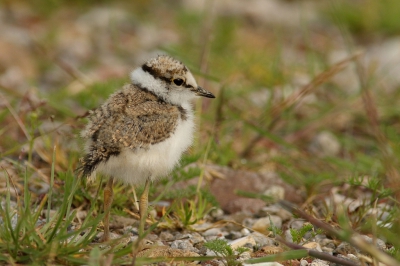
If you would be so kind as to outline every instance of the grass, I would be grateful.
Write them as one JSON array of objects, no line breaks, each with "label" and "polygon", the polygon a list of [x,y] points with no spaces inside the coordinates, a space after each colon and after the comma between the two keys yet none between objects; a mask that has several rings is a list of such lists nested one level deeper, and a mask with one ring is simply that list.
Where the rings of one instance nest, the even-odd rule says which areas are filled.
[{"label": "grass", "polygon": [[[346,45],[351,52],[354,43],[361,45],[377,36],[384,38],[398,31],[398,21],[393,14],[399,5],[397,0],[380,1],[360,1],[366,4],[340,2],[324,6],[320,12],[328,15],[327,28],[341,28],[341,35],[332,36],[306,28],[297,35],[286,29],[269,30],[268,25],[254,25],[244,17],[206,14],[179,8],[172,9],[162,4],[156,12],[163,14],[170,30],[178,32],[179,40],[173,44],[155,47],[182,59],[208,88],[217,94],[217,100],[197,105],[200,127],[194,146],[182,160],[182,167],[172,173],[173,178],[162,180],[150,192],[156,200],[176,200],[171,208],[163,211],[165,215],[159,222],[160,227],[187,229],[200,222],[216,203],[208,191],[198,185],[179,190],[172,189],[176,182],[193,179],[204,174],[201,164],[190,168],[195,162],[212,163],[239,169],[276,172],[287,182],[301,188],[305,196],[303,207],[316,206],[313,216],[324,222],[341,228],[338,239],[357,242],[357,232],[385,239],[392,247],[390,255],[400,262],[399,217],[399,188],[400,127],[397,107],[400,91],[398,85],[390,90],[380,83],[379,73],[371,71],[372,66],[363,67],[359,61],[364,55],[356,53],[339,63],[331,63],[329,56],[335,43],[325,39],[350,39]],[[96,265],[105,260],[117,264],[129,264],[132,260],[132,244],[120,244],[116,242],[106,248],[95,242],[100,220],[104,180],[98,179],[92,185],[76,178],[73,172],[81,152],[81,144],[77,136],[85,123],[84,113],[100,104],[116,89],[129,80],[125,77],[114,77],[83,84],[83,90],[76,92],[70,88],[87,71],[93,70],[97,64],[103,64],[99,58],[92,58],[78,68],[69,68],[55,57],[49,56],[57,46],[58,27],[49,25],[48,19],[66,10],[77,15],[80,4],[89,11],[90,6],[75,1],[71,8],[63,1],[45,1],[53,4],[36,11],[41,22],[52,30],[37,43],[43,42],[41,54],[32,52],[32,59],[43,73],[57,67],[68,73],[69,78],[57,81],[57,87],[50,90],[41,89],[39,80],[31,79],[32,90],[26,94],[5,86],[0,87],[2,106],[0,110],[0,141],[2,166],[0,180],[5,184],[1,191],[0,220],[0,263],[16,264],[31,264]],[[321,204],[333,187],[346,196],[357,199],[361,191],[370,195],[355,211],[341,210],[337,205]],[[131,188],[117,184],[112,214],[128,217],[134,210],[135,201]],[[330,132],[341,148],[339,152],[322,155],[312,151],[309,146],[321,132]],[[152,16],[150,4],[131,4],[124,7],[142,21],[163,29],[163,24]],[[348,71],[348,65],[356,65],[355,74],[360,84],[359,90],[350,93],[335,80],[335,76]],[[219,250],[228,264],[235,265],[236,254],[221,243],[209,244],[209,249]],[[127,64],[131,64],[129,49],[122,42],[109,50]],[[29,187],[37,174],[50,188],[48,194],[37,194]],[[285,260],[314,255],[304,251],[288,251],[279,258]],[[134,33],[120,31],[113,38],[134,38],[129,43],[139,44]],[[388,214],[385,221],[378,222],[381,218],[375,206],[386,204]],[[298,243],[311,228],[307,228],[293,232]],[[157,261],[137,258],[137,264],[144,264]],[[82,210],[86,212],[85,218],[79,221],[77,213]],[[252,261],[272,261],[278,259],[274,257]],[[112,30],[119,31],[118,25],[113,25]],[[261,199],[263,195],[250,195]]]},{"label": "grass", "polygon": [[[65,186],[61,206],[50,216],[52,199],[53,195],[50,193],[42,199],[39,203],[32,206],[30,193],[28,187],[28,176],[26,172],[24,183],[24,193],[23,198],[18,198],[16,210],[10,206],[10,193],[7,193],[5,203],[0,210],[3,225],[0,231],[2,241],[0,247],[3,258],[1,259],[13,263],[28,263],[33,265],[37,265],[45,262],[50,264],[57,263],[77,263],[82,264],[86,261],[80,257],[88,253],[88,249],[96,234],[97,225],[101,219],[102,215],[96,217],[92,217],[93,210],[90,210],[87,217],[82,223],[77,230],[72,231],[68,229],[72,222],[76,216],[76,210],[71,210],[74,194],[79,184],[78,180],[74,178],[71,174],[65,175]],[[42,216],[47,199],[46,220]],[[7,186],[11,192],[12,186],[8,181]]]},{"label": "grass", "polygon": [[358,3],[346,1],[332,2],[330,7],[326,11],[327,16],[335,22],[342,26],[346,27],[349,31],[355,34],[365,36],[365,37],[378,34],[389,35],[396,35],[400,29],[400,24],[398,20],[396,11],[400,6],[399,2],[394,0],[372,1],[374,0],[363,0]]}]

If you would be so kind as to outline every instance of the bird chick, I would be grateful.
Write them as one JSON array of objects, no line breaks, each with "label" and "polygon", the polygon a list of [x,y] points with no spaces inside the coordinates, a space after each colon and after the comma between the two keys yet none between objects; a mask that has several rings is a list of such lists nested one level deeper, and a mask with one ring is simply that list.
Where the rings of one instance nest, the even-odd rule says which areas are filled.
[{"label": "bird chick", "polygon": [[198,86],[193,76],[187,67],[179,61],[169,56],[162,55],[148,61],[131,73],[131,84],[126,85],[120,90],[111,95],[105,103],[98,108],[90,112],[88,125],[81,133],[86,142],[85,149],[86,154],[80,160],[78,171],[79,175],[88,178],[95,178],[97,172],[109,177],[104,193],[104,241],[109,240],[109,212],[113,198],[113,185],[114,179],[133,185],[141,185],[145,182],[145,187],[139,203],[140,219],[139,234],[143,233],[147,214],[149,183],[168,174],[180,160],[182,154],[191,145],[195,128],[193,110],[190,102],[198,96],[210,98],[216,98],[212,93]]}]

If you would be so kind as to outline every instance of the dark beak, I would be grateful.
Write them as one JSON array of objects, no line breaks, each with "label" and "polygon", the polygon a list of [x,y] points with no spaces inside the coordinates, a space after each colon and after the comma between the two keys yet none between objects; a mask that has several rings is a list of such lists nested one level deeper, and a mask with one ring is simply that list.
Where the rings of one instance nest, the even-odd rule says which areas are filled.
[{"label": "dark beak", "polygon": [[210,92],[199,86],[198,85],[197,89],[193,90],[195,91],[197,96],[200,96],[210,98],[215,98],[215,96]]}]

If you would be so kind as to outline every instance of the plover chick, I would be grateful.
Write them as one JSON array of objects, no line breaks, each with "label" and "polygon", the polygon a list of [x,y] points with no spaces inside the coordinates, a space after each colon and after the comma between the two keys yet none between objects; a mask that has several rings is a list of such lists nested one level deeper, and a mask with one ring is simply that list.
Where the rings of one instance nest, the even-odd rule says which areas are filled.
[{"label": "plover chick", "polygon": [[147,213],[150,182],[168,174],[179,161],[182,154],[191,145],[194,131],[194,117],[191,102],[196,96],[215,98],[212,93],[198,86],[192,74],[185,65],[169,56],[162,55],[148,61],[131,73],[131,84],[126,85],[120,90],[112,94],[105,103],[98,108],[90,112],[89,121],[81,136],[86,140],[85,154],[80,160],[79,175],[84,177],[95,178],[97,172],[110,177],[104,190],[104,230],[103,241],[109,240],[109,227],[110,209],[113,199],[113,183],[115,179],[134,186],[145,184],[143,193],[140,198],[139,205],[140,222],[139,229],[139,235],[143,234]]}]

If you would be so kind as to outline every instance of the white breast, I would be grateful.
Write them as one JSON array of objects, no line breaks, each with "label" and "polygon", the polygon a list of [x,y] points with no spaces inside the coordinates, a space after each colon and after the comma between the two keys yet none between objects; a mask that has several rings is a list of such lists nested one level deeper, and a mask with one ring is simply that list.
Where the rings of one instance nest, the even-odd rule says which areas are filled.
[{"label": "white breast", "polygon": [[175,166],[179,161],[183,152],[187,150],[191,144],[193,139],[194,125],[194,120],[192,108],[189,103],[181,106],[186,110],[187,118],[186,120],[180,120],[174,133],[167,139],[162,142],[153,145],[147,150],[143,150],[133,151],[129,149],[125,149],[117,156],[113,156],[105,163],[99,164],[97,171],[108,176],[112,176],[126,183],[135,185],[143,183],[149,177],[153,180],[167,175]]}]

